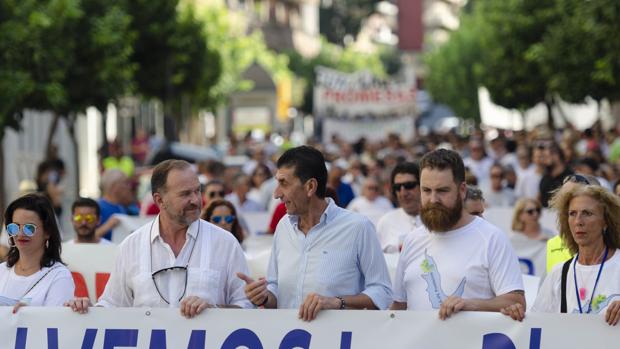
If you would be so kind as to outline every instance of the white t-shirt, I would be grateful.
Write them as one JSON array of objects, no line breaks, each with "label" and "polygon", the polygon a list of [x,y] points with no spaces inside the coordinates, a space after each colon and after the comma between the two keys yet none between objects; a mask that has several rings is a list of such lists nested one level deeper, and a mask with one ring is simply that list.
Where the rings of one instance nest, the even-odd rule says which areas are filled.
[{"label": "white t-shirt", "polygon": [[347,209],[361,214],[370,220],[376,226],[379,219],[381,217],[387,212],[394,208],[393,204],[388,199],[383,196],[379,196],[373,201],[369,201],[366,197],[362,196],[357,196],[351,201],[347,207]]},{"label": "white t-shirt", "polygon": [[556,235],[554,232],[546,228],[542,228],[542,235],[541,239],[532,239],[520,232],[511,231],[507,233],[512,246],[517,254],[521,268],[522,273],[524,274],[537,276],[543,278],[546,274],[546,268],[547,240]]},{"label": "white t-shirt", "polygon": [[540,181],[542,177],[542,174],[537,173],[535,167],[533,169],[525,172],[517,178],[517,182],[515,188],[515,195],[517,199],[524,198],[532,198],[537,199],[539,195],[540,189]]},{"label": "white t-shirt", "polygon": [[[620,250],[617,249],[612,257],[605,262],[598,284],[596,287],[594,301],[592,307],[591,313],[604,315],[607,307],[612,302],[620,299]],[[563,263],[556,265],[544,281],[539,291],[531,311],[535,312],[560,313],[561,297],[561,278]],[[596,277],[600,268],[600,264],[587,266],[577,263],[577,271],[578,289],[584,288],[581,304],[583,313],[586,313],[588,308],[591,297],[592,289],[596,281]],[[567,287],[566,291],[567,309],[567,313],[579,313],[579,309],[575,287],[573,266],[574,268],[574,259],[570,265],[567,276]]]},{"label": "white t-shirt", "polygon": [[468,157],[463,160],[465,166],[469,168],[472,174],[475,175],[478,181],[478,185],[481,186],[489,182],[490,170],[494,162],[490,157],[485,157],[479,160],[475,160],[470,157]]},{"label": "white t-shirt", "polygon": [[45,267],[30,276],[23,276],[17,275],[14,271],[14,267],[7,267],[6,262],[0,265],[0,305],[12,305],[20,301],[29,305],[36,306],[62,306],[67,301],[73,299],[75,286],[70,272],[62,263],[55,263],[50,267]]},{"label": "white t-shirt", "polygon": [[419,216],[412,216],[406,213],[403,208],[397,208],[387,213],[380,218],[377,224],[377,233],[383,252],[388,253],[399,253],[404,240],[405,236],[413,231],[418,226],[422,225]]},{"label": "white t-shirt", "polygon": [[455,296],[467,299],[488,299],[517,290],[524,290],[523,283],[517,257],[506,236],[500,229],[483,219],[476,216],[470,223],[458,229],[443,233],[431,233],[424,225],[406,237],[396,270],[394,285],[394,300],[398,302],[406,302],[408,310],[427,310],[438,309],[443,301],[449,296]]}]

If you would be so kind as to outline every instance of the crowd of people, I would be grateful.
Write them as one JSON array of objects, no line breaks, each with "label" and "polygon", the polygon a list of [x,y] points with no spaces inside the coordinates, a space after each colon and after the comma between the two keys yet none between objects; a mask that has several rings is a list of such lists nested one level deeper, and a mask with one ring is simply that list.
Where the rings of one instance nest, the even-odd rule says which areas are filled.
[{"label": "crowd of people", "polygon": [[[153,219],[121,241],[115,266],[97,307],[177,306],[183,316],[192,317],[211,307],[252,308],[298,308],[300,319],[311,321],[324,309],[436,310],[442,320],[460,311],[495,311],[522,321],[526,308],[522,274],[534,274],[544,278],[531,312],[605,313],[606,322],[614,326],[620,318],[620,285],[616,273],[620,235],[620,128],[604,133],[597,125],[581,135],[571,129],[558,133],[538,129],[532,132],[497,132],[490,137],[477,130],[466,138],[455,133],[420,137],[408,145],[392,134],[382,144],[361,140],[351,145],[334,135],[329,143],[314,143],[281,151],[269,144],[244,144],[250,160],[237,167],[213,160],[194,165],[182,160],[167,160],[139,173],[150,177],[150,181],[139,180],[122,165],[105,168],[101,177],[102,196],[97,201],[80,197],[71,208],[74,237],[69,243],[110,243],[119,215],[152,215]],[[48,191],[27,195],[17,198],[5,211],[5,227],[9,242],[6,260],[0,267],[0,304],[14,306],[15,311],[23,305],[66,305],[78,312],[86,312],[91,305],[89,298],[74,298],[70,274],[61,261],[61,235],[54,216],[60,213]],[[242,247],[245,239],[255,230],[275,234],[266,276],[253,280]],[[504,231],[488,221],[484,209],[503,208],[513,211],[511,231]],[[269,227],[251,227],[243,216],[258,212],[271,216]],[[544,208],[554,211],[558,218],[558,227],[541,226],[540,219]],[[384,254],[399,254],[394,280],[390,278]],[[525,248],[538,252],[524,269],[519,252]],[[44,178],[53,183],[51,162]]]}]

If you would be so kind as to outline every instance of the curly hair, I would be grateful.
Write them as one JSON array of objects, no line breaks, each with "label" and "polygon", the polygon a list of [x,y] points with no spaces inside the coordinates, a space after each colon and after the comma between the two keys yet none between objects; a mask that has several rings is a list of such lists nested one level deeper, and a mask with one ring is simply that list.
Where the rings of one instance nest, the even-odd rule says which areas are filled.
[{"label": "curly hair", "polygon": [[578,246],[572,235],[568,222],[568,212],[571,201],[575,198],[581,196],[587,196],[595,200],[602,206],[604,213],[604,219],[607,227],[606,232],[603,236],[605,245],[615,249],[620,248],[620,198],[614,195],[604,188],[596,185],[581,185],[565,190],[559,191],[553,201],[552,208],[556,210],[558,215],[557,218],[558,226],[561,238],[572,254],[578,253]]},{"label": "curly hair", "polygon": [[519,219],[521,214],[525,208],[528,202],[534,203],[537,208],[541,210],[542,206],[538,200],[531,198],[521,198],[516,202],[513,214],[511,229],[514,231],[522,232],[524,228],[524,223]]},{"label": "curly hair", "polygon": [[232,224],[231,231],[232,235],[241,243],[244,239],[244,235],[243,231],[239,222],[239,218],[237,214],[234,205],[230,201],[222,199],[218,199],[210,202],[208,206],[204,210],[201,215],[202,219],[210,222],[214,211],[217,207],[222,206],[228,207],[232,214],[235,218]]}]

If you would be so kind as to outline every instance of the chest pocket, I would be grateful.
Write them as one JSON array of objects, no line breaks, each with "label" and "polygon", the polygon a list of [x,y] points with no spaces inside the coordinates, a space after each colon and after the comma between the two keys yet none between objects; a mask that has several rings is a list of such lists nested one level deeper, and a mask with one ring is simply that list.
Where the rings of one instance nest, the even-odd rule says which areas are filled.
[{"label": "chest pocket", "polygon": [[188,283],[186,292],[186,296],[197,296],[205,299],[212,304],[225,304],[226,301],[224,295],[225,287],[219,287],[222,281],[221,278],[220,273],[213,269],[205,268],[190,267],[188,270]]},{"label": "chest pocket", "polygon": [[133,293],[134,302],[133,307],[151,307],[161,303],[161,304],[165,305],[155,287],[152,279],[151,274],[142,272],[137,275],[133,277],[131,281]]}]

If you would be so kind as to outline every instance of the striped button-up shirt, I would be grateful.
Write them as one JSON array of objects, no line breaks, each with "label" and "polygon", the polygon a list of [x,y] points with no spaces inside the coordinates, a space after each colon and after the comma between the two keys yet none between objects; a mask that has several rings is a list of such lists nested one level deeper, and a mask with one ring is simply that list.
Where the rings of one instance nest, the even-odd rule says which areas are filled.
[{"label": "striped button-up shirt", "polygon": [[304,234],[298,227],[299,217],[288,215],[280,221],[276,229],[272,252],[267,274],[268,288],[277,298],[278,308],[298,308],[309,294],[313,292],[329,297],[355,295],[363,293],[370,297],[377,308],[386,310],[392,301],[390,278],[385,260],[373,225],[369,220],[358,214],[336,206],[332,199],[328,199],[328,206],[321,216],[319,223]]}]

